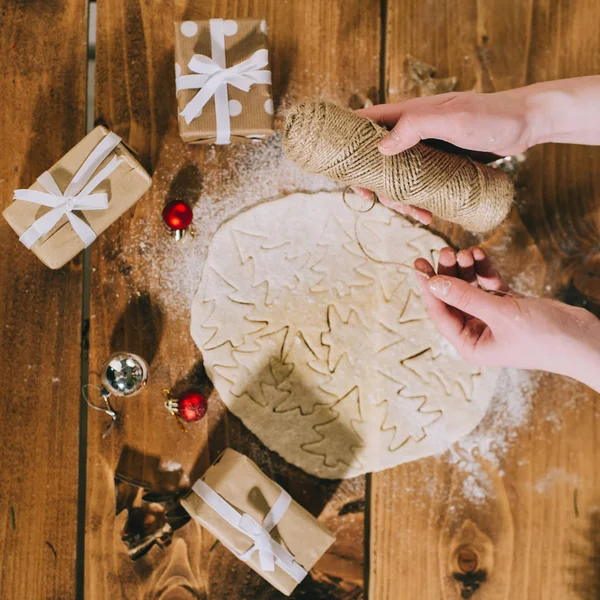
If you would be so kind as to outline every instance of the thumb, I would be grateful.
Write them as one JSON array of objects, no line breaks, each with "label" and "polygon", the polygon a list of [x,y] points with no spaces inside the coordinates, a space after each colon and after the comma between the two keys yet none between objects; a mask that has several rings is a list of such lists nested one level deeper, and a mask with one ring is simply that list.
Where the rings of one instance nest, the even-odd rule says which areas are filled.
[{"label": "thumb", "polygon": [[505,299],[486,292],[458,278],[440,275],[431,278],[428,283],[428,288],[432,295],[449,305],[463,312],[478,318],[489,324],[505,311]]},{"label": "thumb", "polygon": [[379,150],[385,155],[393,155],[404,151],[413,146],[423,139],[433,138],[453,143],[456,139],[457,121],[455,112],[452,108],[452,101],[457,97],[457,93],[448,93],[435,96],[411,99],[396,105],[397,115],[397,120],[393,128],[379,143]]}]

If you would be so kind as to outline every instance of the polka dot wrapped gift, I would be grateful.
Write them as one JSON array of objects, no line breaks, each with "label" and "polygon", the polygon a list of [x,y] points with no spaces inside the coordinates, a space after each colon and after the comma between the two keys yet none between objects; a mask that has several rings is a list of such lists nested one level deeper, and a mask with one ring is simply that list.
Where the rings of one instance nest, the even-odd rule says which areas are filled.
[{"label": "polka dot wrapped gift", "polygon": [[181,138],[187,143],[208,143],[227,144],[231,142],[267,138],[273,131],[273,106],[271,78],[267,45],[267,26],[265,20],[253,19],[242,19],[236,20],[212,19],[208,21],[191,21],[175,22],[175,69],[179,130]]}]

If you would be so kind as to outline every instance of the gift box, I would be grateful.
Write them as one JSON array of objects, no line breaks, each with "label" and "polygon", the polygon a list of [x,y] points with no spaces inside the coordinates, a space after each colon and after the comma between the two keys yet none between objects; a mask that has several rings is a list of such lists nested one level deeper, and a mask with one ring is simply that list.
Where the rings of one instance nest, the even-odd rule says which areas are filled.
[{"label": "gift box", "polygon": [[227,144],[234,141],[265,138],[273,132],[273,106],[267,44],[267,28],[265,20],[249,19],[228,20],[212,19],[208,21],[193,21],[175,22],[175,65],[180,137],[186,142]]},{"label": "gift box", "polygon": [[7,207],[3,213],[4,218],[19,236],[23,244],[30,249],[50,268],[57,269],[73,258],[141,198],[151,185],[150,177],[117,135],[99,125],[47,171],[29,188],[14,191],[14,202]]},{"label": "gift box", "polygon": [[270,479],[248,457],[228,448],[206,472],[203,478],[195,483],[190,493],[180,501],[182,506],[229,550],[284,594],[289,595],[335,540],[334,536],[308,512],[294,501],[281,487]]}]

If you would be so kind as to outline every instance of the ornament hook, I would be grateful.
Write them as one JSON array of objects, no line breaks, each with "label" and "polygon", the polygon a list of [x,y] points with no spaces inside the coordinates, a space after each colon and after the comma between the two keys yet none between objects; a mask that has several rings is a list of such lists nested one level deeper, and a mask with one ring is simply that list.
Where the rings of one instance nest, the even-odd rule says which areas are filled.
[{"label": "ornament hook", "polygon": [[170,389],[163,389],[163,393],[165,396],[165,400],[164,404],[165,408],[169,411],[176,420],[182,432],[187,433],[188,431],[178,417],[178,413],[179,403],[178,398],[174,397]]},{"label": "ornament hook", "polygon": [[[82,390],[83,396],[88,406],[109,416],[111,420],[108,424],[103,434],[103,438],[107,437],[119,419],[118,414],[113,408],[109,401],[110,393],[105,387],[100,388],[100,387],[92,385],[85,385]],[[94,403],[90,400],[88,392],[89,388],[93,388],[99,391],[101,397],[104,403],[104,406],[100,406]]]}]

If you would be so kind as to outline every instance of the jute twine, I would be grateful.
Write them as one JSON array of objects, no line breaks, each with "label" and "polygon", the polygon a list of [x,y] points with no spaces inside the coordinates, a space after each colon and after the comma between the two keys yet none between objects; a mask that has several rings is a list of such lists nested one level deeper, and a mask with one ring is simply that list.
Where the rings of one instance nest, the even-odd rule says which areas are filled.
[{"label": "jute twine", "polygon": [[388,131],[368,119],[333,104],[320,102],[308,102],[294,106],[287,116],[284,133],[284,148],[288,157],[310,172],[322,174],[351,185],[361,186],[379,193],[383,193],[393,200],[427,209],[440,218],[456,223],[473,232],[485,232],[496,228],[508,216],[514,196],[514,185],[505,173],[483,165],[463,156],[449,154],[420,143],[398,155],[385,156],[378,151],[377,143]]}]

